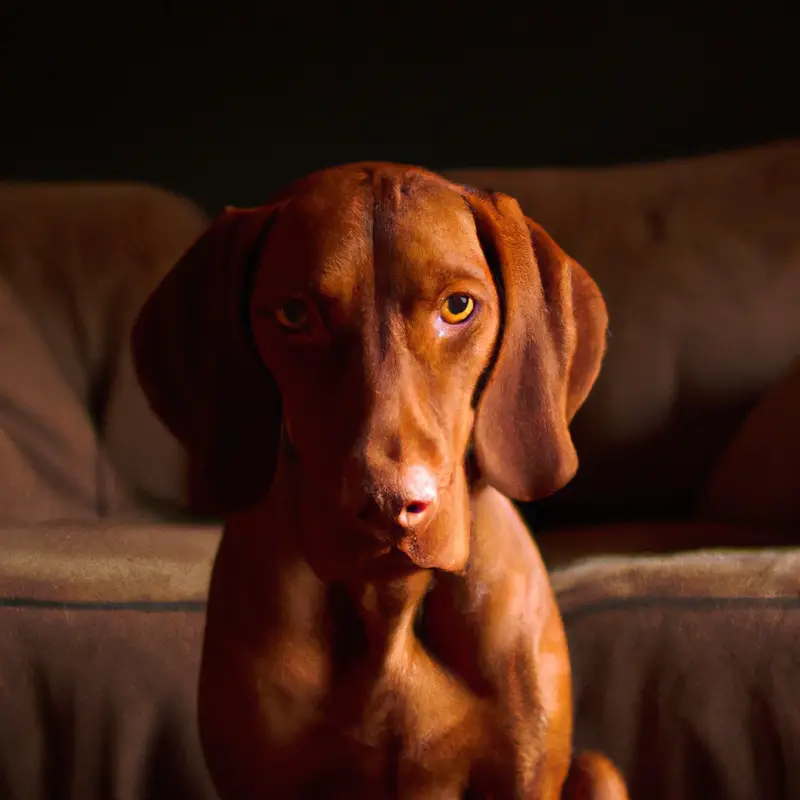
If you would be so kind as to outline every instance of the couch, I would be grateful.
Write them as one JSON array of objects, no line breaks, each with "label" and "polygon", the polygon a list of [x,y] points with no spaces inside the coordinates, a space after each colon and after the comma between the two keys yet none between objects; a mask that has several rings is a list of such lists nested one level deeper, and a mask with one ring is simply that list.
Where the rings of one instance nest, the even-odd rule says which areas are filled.
[{"label": "couch", "polygon": [[[510,193],[593,275],[607,298],[611,321],[608,354],[600,380],[572,427],[582,466],[574,481],[555,496],[523,508],[550,567],[568,633],[573,663],[576,745],[605,750],[626,774],[633,798],[800,798],[800,688],[800,184],[800,142],[786,141],[755,148],[663,163],[574,170],[450,170],[451,178]],[[0,184],[0,798],[120,798],[214,798],[198,742],[194,706],[208,577],[221,528],[189,507],[185,454],[149,410],[132,371],[127,335],[144,298],[210,219],[191,201],[155,187],[135,184]]]}]

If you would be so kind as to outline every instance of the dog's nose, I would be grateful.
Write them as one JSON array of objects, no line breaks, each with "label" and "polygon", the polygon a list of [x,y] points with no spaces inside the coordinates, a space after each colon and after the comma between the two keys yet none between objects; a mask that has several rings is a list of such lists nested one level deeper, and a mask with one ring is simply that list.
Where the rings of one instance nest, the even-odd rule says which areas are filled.
[{"label": "dog's nose", "polygon": [[438,492],[435,478],[430,470],[422,466],[413,466],[406,469],[400,480],[399,491],[395,506],[395,523],[406,529],[413,529],[425,524],[434,512],[438,499]]},{"label": "dog's nose", "polygon": [[411,466],[393,475],[391,479],[376,481],[375,491],[370,491],[366,502],[358,516],[365,521],[382,521],[381,525],[387,525],[418,531],[433,517],[438,501],[438,491],[436,478],[431,470],[423,466]]}]

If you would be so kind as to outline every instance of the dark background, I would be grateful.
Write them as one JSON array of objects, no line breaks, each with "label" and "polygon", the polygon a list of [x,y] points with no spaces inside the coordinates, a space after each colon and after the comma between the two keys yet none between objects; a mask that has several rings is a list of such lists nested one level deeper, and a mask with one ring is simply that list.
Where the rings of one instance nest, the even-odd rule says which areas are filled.
[{"label": "dark background", "polygon": [[223,204],[258,204],[281,184],[311,170],[338,162],[376,158],[417,163],[436,169],[451,166],[599,165],[702,153],[798,135],[798,76],[795,13],[754,3],[748,13],[696,3],[686,15],[663,11],[627,13],[621,4],[543,7],[456,4],[392,12],[381,6],[319,10],[308,4],[277,12],[263,3],[256,12],[240,5],[216,4],[225,11],[176,11],[174,4],[126,17],[76,11],[77,6],[6,2],[0,11],[0,180],[144,180],[186,193],[213,211]]}]

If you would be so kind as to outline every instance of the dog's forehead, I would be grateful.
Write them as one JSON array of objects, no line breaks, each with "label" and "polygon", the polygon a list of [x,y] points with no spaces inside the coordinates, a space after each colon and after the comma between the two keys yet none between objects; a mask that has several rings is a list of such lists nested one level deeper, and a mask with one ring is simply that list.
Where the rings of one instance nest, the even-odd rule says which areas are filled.
[{"label": "dog's forehead", "polygon": [[284,279],[305,283],[329,295],[353,295],[357,287],[373,283],[376,271],[403,282],[425,282],[435,267],[474,265],[476,278],[485,275],[485,264],[472,215],[461,194],[443,179],[411,168],[390,165],[374,169],[324,171],[306,183],[282,209],[268,240],[263,257],[271,263],[279,262]]}]

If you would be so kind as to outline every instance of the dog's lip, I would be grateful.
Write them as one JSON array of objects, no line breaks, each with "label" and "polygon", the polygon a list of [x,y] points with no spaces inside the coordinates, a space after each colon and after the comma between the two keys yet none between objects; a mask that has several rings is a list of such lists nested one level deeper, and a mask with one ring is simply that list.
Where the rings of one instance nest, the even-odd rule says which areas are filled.
[{"label": "dog's lip", "polygon": [[395,558],[403,558],[415,562],[414,553],[417,548],[417,532],[398,526],[366,526],[360,531],[357,546],[361,551],[363,558],[367,560],[390,557]]},{"label": "dog's lip", "polygon": [[418,536],[418,530],[413,527],[409,528],[398,524],[388,525],[364,525],[360,532],[360,538],[369,549],[374,549],[381,554],[393,549],[403,552],[413,548]]},{"label": "dog's lip", "polygon": [[404,554],[401,541],[382,530],[378,531],[370,531],[366,537],[359,542],[361,552],[366,559],[370,559],[384,557],[393,553],[399,553]]},{"label": "dog's lip", "polygon": [[384,561],[395,563],[399,566],[405,565],[413,569],[423,569],[427,567],[418,545],[417,537],[408,531],[404,531],[404,535],[388,541],[376,542],[375,547],[370,549],[364,560],[367,562]]},{"label": "dog's lip", "polygon": [[413,573],[423,569],[410,555],[395,546],[388,546],[374,554],[365,564],[365,573],[372,577],[395,577]]}]

